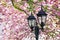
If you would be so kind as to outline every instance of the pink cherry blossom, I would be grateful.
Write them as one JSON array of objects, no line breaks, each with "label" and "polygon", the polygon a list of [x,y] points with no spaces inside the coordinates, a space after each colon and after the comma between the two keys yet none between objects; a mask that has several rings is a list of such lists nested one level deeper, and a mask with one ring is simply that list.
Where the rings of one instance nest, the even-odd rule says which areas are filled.
[{"label": "pink cherry blossom", "polygon": [[[2,33],[0,34],[1,36],[0,37],[1,39],[0,40],[35,40],[35,36],[34,33],[31,33],[31,29],[29,28],[28,21],[27,21],[27,18],[28,16],[25,13],[18,10],[18,9],[14,8],[14,6],[12,5],[11,0],[0,0],[0,28],[2,28]],[[34,4],[35,7],[34,7],[34,10],[35,10],[34,15],[36,17],[37,20],[36,14],[38,13],[38,11],[40,11],[41,6],[37,6],[40,5],[42,3],[44,7],[47,5],[49,7],[46,7],[48,8],[46,13],[49,14],[47,15],[47,21],[46,21],[46,25],[44,26],[44,31],[43,32],[40,29],[39,32],[40,34],[39,34],[39,40],[60,40],[60,19],[56,18],[56,15],[58,15],[60,17],[60,13],[59,10],[56,11],[54,8],[52,8],[53,5],[55,5],[54,7],[57,7],[58,6],[58,9],[60,8],[60,6],[59,6],[60,4],[59,4],[59,0],[46,0],[46,3],[45,3],[45,1],[44,1],[37,3],[38,2],[38,0],[33,0],[35,3],[37,3],[38,5],[36,5]],[[29,14],[30,16],[31,12],[28,11],[27,7],[29,7],[28,3],[26,1],[23,1],[23,5],[19,5],[19,8],[20,8],[24,10],[27,12],[27,14]],[[14,0],[15,2],[21,2],[22,0]],[[50,36],[53,35],[54,37]],[[46,4],[46,3],[48,3]],[[55,4],[56,4],[56,5]],[[43,9],[44,9],[44,8]]]}]

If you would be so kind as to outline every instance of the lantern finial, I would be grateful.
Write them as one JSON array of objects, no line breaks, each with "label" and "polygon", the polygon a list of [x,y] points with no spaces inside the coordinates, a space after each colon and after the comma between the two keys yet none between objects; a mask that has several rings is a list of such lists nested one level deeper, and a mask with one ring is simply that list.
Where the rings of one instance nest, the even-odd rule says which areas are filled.
[{"label": "lantern finial", "polygon": [[32,11],[31,14],[33,17]]},{"label": "lantern finial", "polygon": [[43,7],[42,9],[43,5],[41,3],[41,10],[43,10]]}]

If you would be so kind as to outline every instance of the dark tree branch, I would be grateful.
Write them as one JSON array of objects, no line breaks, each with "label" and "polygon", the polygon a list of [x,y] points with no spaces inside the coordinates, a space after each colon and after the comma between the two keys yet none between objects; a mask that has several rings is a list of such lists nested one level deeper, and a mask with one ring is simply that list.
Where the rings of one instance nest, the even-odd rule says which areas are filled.
[{"label": "dark tree branch", "polygon": [[12,4],[14,7],[15,8],[19,10],[20,11],[26,12],[24,13],[29,16],[29,14],[26,14],[28,13],[24,10],[19,8],[18,6],[14,5],[14,0],[11,0]]}]

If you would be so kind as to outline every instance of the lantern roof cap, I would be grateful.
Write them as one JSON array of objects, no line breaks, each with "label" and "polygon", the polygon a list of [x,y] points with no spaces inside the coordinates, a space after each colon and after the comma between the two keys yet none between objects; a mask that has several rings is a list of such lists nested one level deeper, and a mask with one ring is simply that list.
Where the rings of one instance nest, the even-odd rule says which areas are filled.
[{"label": "lantern roof cap", "polygon": [[33,16],[32,12],[31,15],[26,19],[30,20],[34,20],[37,19]]},{"label": "lantern roof cap", "polygon": [[47,16],[47,14],[45,12],[45,10],[44,12],[42,7],[43,7],[41,4],[41,9],[38,13],[37,16]]}]

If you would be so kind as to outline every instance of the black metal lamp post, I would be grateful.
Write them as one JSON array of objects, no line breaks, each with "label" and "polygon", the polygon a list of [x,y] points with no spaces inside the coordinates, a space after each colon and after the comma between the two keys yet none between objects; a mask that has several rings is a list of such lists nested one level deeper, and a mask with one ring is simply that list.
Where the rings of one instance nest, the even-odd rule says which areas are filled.
[{"label": "black metal lamp post", "polygon": [[32,32],[33,30],[33,29],[36,25],[36,19],[33,15],[31,12],[31,14],[28,18],[27,17],[29,26],[31,29]]},{"label": "black metal lamp post", "polygon": [[35,33],[36,40],[38,40],[39,30],[40,29],[41,29],[43,32],[44,28],[46,22],[47,14],[43,11],[42,6],[41,4],[41,9],[38,13],[37,15],[38,21],[39,25],[40,23],[41,28],[38,27],[36,20],[36,19],[31,12],[31,15],[26,19],[28,19],[28,23],[30,28],[31,28],[31,31],[34,31],[33,28],[35,28]]},{"label": "black metal lamp post", "polygon": [[39,36],[39,27],[37,25],[35,28],[35,36],[36,40],[38,40]]}]

